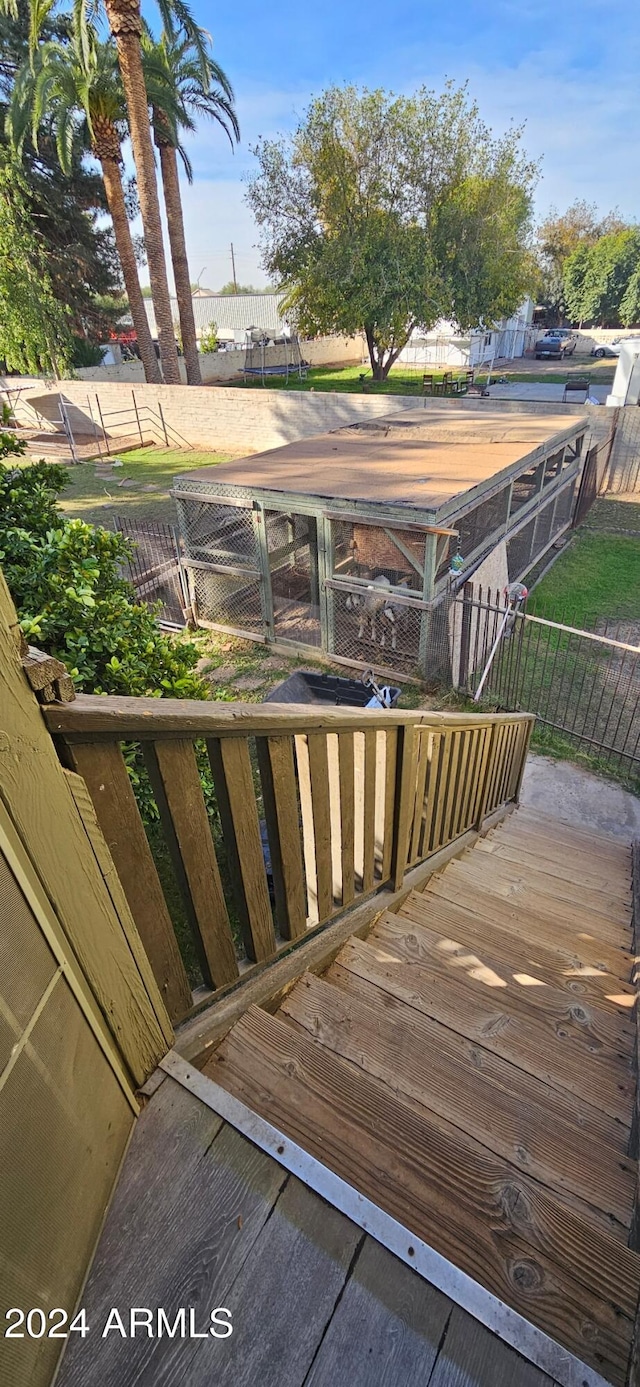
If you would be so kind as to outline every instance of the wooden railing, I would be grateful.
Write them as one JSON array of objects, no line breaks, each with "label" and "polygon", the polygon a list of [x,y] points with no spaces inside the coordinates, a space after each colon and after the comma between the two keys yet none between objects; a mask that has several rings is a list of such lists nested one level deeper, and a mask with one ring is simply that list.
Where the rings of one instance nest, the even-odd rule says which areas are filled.
[{"label": "wooden railing", "polygon": [[[464,715],[264,705],[231,705],[136,698],[80,696],[71,704],[48,706],[44,712],[64,764],[83,776],[171,1019],[178,1021],[209,997],[236,983],[250,965],[261,965],[388,883],[398,891],[407,871],[482,822],[488,814],[517,796],[533,720],[529,715]],[[123,744],[148,779],[203,985],[194,995],[174,926],[175,906],[163,872],[163,888],[123,754]],[[206,805],[202,772],[214,785]]]}]

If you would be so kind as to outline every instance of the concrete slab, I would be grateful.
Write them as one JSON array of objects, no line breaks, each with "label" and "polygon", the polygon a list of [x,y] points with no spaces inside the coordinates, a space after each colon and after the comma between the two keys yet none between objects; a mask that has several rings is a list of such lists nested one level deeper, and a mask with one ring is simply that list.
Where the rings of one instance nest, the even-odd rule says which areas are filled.
[{"label": "concrete slab", "polygon": [[615,836],[627,841],[640,838],[640,798],[572,763],[531,754],[527,760],[521,794],[521,804],[534,810],[544,811],[566,823]]}]

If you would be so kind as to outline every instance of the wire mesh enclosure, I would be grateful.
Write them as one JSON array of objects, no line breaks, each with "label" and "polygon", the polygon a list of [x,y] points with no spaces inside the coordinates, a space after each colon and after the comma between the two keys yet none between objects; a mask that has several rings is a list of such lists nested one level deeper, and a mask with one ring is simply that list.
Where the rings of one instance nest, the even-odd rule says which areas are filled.
[{"label": "wire mesh enclosure", "polygon": [[174,528],[161,522],[142,521],[116,516],[113,520],[113,528],[124,536],[131,546],[130,556],[123,567],[124,574],[134,586],[136,599],[153,607],[158,619],[163,625],[185,627],[189,607],[189,597],[180,562],[180,542]]},{"label": "wire mesh enclosure", "polygon": [[[271,643],[322,652],[336,661],[405,676],[449,681],[457,657],[450,608],[458,588],[496,551],[504,582],[520,579],[572,520],[577,484],[581,475],[584,422],[511,417],[493,423],[485,411],[480,425],[450,415],[431,426],[421,410],[416,420],[407,410],[399,419],[369,421],[178,478],[175,491],[192,603],[198,622]],[[452,446],[456,427],[461,430],[461,446]]]}]

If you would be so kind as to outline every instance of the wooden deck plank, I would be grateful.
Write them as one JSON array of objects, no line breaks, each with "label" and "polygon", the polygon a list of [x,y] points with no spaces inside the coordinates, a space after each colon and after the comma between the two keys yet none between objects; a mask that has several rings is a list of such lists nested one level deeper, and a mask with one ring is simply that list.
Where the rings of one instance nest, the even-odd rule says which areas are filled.
[{"label": "wooden deck plank", "polygon": [[585,998],[576,999],[549,983],[526,985],[515,977],[498,952],[493,953],[482,944],[473,950],[423,923],[418,923],[387,911],[377,923],[370,940],[391,940],[403,961],[421,963],[429,972],[446,979],[463,979],[468,982],[470,992],[481,993],[490,988],[503,1010],[528,1022],[530,1016],[533,1024],[547,1017],[552,1029],[551,1040],[562,1035],[561,1028],[577,1023],[578,1028],[573,1037],[578,1046],[598,1055],[601,1060],[610,1059],[615,1073],[619,1071],[618,1059],[631,1060],[634,1052],[636,1032],[634,1017],[627,1012],[613,1014],[593,1000]]},{"label": "wooden deck plank", "polygon": [[511,1181],[495,1183],[494,1163],[460,1148],[388,1093],[381,1106],[378,1091],[366,1077],[274,1018],[254,1008],[239,1021],[205,1070],[395,1217],[410,1221],[412,1230],[519,1312],[534,1320],[584,1361],[597,1365],[616,1386],[623,1383],[640,1280],[638,1258],[615,1240],[596,1232],[539,1190],[523,1199]]},{"label": "wooden deck plank", "polygon": [[549,913],[543,913],[514,898],[506,898],[467,880],[450,879],[446,884],[439,874],[430,878],[425,889],[425,894],[432,895],[459,905],[475,914],[481,919],[489,918],[497,926],[508,929],[521,937],[529,931],[532,938],[551,948],[569,949],[578,953],[584,964],[609,972],[627,982],[631,979],[634,963],[631,953],[598,937],[589,927],[589,922],[584,918],[582,929],[568,926],[562,917],[552,918]]},{"label": "wooden deck plank", "polygon": [[506,1345],[457,1308],[453,1312],[429,1387],[554,1387],[547,1375],[509,1350]]},{"label": "wooden deck plank", "polygon": [[[58,1380],[59,1387],[118,1387],[141,1382],[177,1387],[187,1381],[191,1354],[204,1341],[141,1337],[122,1339],[118,1332],[100,1338],[111,1307],[117,1305],[128,1326],[129,1306],[165,1307],[168,1313],[182,1306],[194,1306],[200,1320],[216,1305],[227,1305],[230,1291],[286,1181],[286,1173],[168,1079],[141,1116],[82,1299],[92,1331],[84,1340],[71,1335]],[[210,1377],[215,1365],[218,1340],[205,1341]]]},{"label": "wooden deck plank", "polygon": [[605,835],[552,818],[548,818],[533,813],[531,809],[525,806],[520,806],[518,814],[518,830],[524,835],[534,835],[563,844],[565,849],[570,848],[577,854],[587,852],[603,863],[607,861],[612,865],[617,864],[623,868],[628,867],[630,851],[630,841],[613,835]]},{"label": "wooden deck plank", "polygon": [[305,1383],[305,1387],[403,1387],[427,1387],[451,1311],[450,1302],[380,1245],[366,1237]]},{"label": "wooden deck plank", "polygon": [[598,1054],[587,1054],[584,1044],[575,1056],[567,1047],[577,1027],[566,1027],[566,1037],[553,1045],[550,1025],[531,1019],[528,1023],[504,1011],[491,988],[478,997],[471,992],[466,981],[444,980],[418,962],[406,963],[398,952],[394,940],[370,936],[366,942],[349,941],[339,955],[341,965],[374,983],[412,1006],[494,1052],[562,1092],[566,1089],[587,1101],[594,1096],[594,1083],[598,1083],[597,1101],[604,1110],[628,1129],[630,1125],[634,1087],[630,1071],[623,1073],[621,1061],[616,1068],[607,1060],[598,1067]]},{"label": "wooden deck plank", "polygon": [[462,906],[436,896],[413,891],[398,913],[398,919],[406,919],[440,932],[450,939],[462,941],[471,948],[486,947],[508,967],[526,976],[531,976],[556,988],[564,988],[576,1001],[581,997],[590,998],[601,1007],[618,1015],[628,1009],[630,1021],[635,1007],[636,992],[634,986],[609,972],[601,972],[583,963],[578,953],[559,945],[553,949],[524,929],[519,934],[502,927],[497,921],[490,922]]},{"label": "wooden deck plank", "polygon": [[466,857],[460,859],[459,867],[495,884],[495,890],[501,882],[515,894],[538,895],[554,903],[561,902],[569,918],[585,912],[599,921],[604,936],[628,940],[630,936],[631,904],[599,890],[548,874],[539,867],[522,860],[514,861],[485,851],[478,853],[472,852]]},{"label": "wooden deck plank", "polygon": [[581,1215],[626,1242],[636,1181],[634,1163],[602,1143],[590,1142],[566,1120],[555,1121],[553,1145],[549,1141],[547,1109],[540,1103],[534,1104],[485,1077],[481,1065],[473,1067],[459,1049],[448,1045],[448,1031],[399,1002],[390,1008],[384,993],[372,988],[366,1002],[354,991],[338,987],[307,974],[282,1004],[280,1012],[305,1029],[312,1038],[421,1107],[426,1108],[523,1173],[553,1189],[571,1194],[580,1202]]},{"label": "wooden deck plank", "polygon": [[247,1261],[234,1283],[230,1299],[233,1308],[234,1334],[214,1344],[210,1353],[197,1352],[189,1366],[188,1387],[233,1387],[260,1383],[260,1387],[302,1387],[347,1278],[350,1264],[363,1235],[358,1228],[291,1176],[268,1221],[264,1224]]},{"label": "wooden deck plank", "polygon": [[490,856],[496,856],[515,864],[520,864],[534,871],[546,873],[548,877],[611,896],[626,905],[631,905],[631,895],[627,881],[617,869],[604,874],[594,868],[593,859],[585,854],[578,864],[573,856],[567,860],[566,850],[559,851],[557,860],[552,859],[545,850],[537,853],[530,841],[525,847],[521,841],[502,833],[498,835],[489,835],[478,842],[478,850]]},{"label": "wooden deck plank", "polygon": [[475,1077],[497,1086],[513,1099],[522,1103],[524,1112],[541,1110],[546,1116],[546,1128],[554,1131],[566,1122],[574,1129],[584,1152],[593,1143],[611,1150],[625,1162],[630,1131],[626,1125],[610,1117],[598,1107],[565,1090],[557,1090],[493,1051],[435,1020],[413,1006],[410,999],[398,998],[369,980],[335,962],[324,976],[329,982],[378,1009],[384,1015],[403,1017],[405,1006],[410,1006],[412,1028],[416,1025],[416,1034],[422,1034],[423,1025],[444,1058],[462,1065]]}]

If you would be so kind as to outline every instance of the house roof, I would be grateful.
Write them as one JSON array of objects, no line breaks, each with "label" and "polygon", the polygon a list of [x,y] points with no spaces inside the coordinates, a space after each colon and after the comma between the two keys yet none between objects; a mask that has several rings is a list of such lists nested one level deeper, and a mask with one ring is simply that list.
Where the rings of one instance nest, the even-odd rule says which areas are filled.
[{"label": "house roof", "polygon": [[[277,294],[234,295],[208,295],[200,293],[193,295],[192,301],[196,331],[206,330],[213,322],[219,330],[244,331],[252,326],[280,333],[287,324],[279,309],[280,300]],[[144,299],[152,336],[158,336],[152,300]],[[178,325],[179,319],[177,299],[171,298],[173,320]]]},{"label": "house roof", "polygon": [[506,414],[496,409],[483,411],[481,416],[444,406],[440,409],[417,409],[305,439],[220,465],[182,474],[176,485],[183,481],[220,485],[377,503],[411,505],[424,510],[437,510],[500,472],[511,469],[557,437],[559,442],[578,433],[587,421],[562,415]]}]

